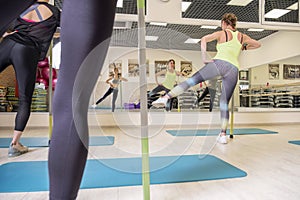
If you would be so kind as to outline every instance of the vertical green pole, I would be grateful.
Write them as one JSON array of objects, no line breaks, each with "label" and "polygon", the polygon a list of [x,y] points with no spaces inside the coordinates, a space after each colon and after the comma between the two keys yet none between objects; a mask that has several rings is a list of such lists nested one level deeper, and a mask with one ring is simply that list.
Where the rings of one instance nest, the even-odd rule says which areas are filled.
[{"label": "vertical green pole", "polygon": [[232,103],[231,107],[231,111],[230,124],[230,138],[233,138],[233,130],[234,116],[234,97],[232,97],[231,102]]},{"label": "vertical green pole", "polygon": [[147,90],[146,67],[146,55],[145,24],[145,0],[137,0],[138,16],[138,54],[139,58],[140,80],[140,95],[141,107],[140,111],[141,121],[141,134],[142,156],[142,174],[143,192],[144,200],[150,200],[150,186],[149,153],[148,130],[148,123],[147,100]]},{"label": "vertical green pole", "polygon": [[49,48],[50,53],[49,60],[49,76],[48,93],[48,104],[49,120],[49,144],[52,136],[52,100],[53,92],[52,88],[53,74],[52,63],[53,65],[52,58],[53,60],[52,56],[53,40]]},{"label": "vertical green pole", "polygon": [[[48,132],[49,138],[49,144],[52,136],[53,119],[52,116],[52,100],[53,92],[52,88],[53,72],[52,67],[53,61],[52,63],[53,55],[52,57],[53,40],[52,41],[50,45],[49,50],[48,50],[50,55],[49,62],[49,70],[50,68],[49,74],[49,78],[48,95],[48,102],[49,122],[49,134]],[[54,0],[50,0],[49,3],[50,4],[54,5]]]}]

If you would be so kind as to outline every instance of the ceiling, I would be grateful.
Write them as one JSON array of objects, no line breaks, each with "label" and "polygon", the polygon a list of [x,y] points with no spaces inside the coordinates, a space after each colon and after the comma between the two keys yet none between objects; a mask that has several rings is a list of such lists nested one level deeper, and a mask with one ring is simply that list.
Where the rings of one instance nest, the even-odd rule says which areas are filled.
[{"label": "ceiling", "polygon": [[[260,23],[260,16],[259,7],[260,0],[254,0],[245,6],[239,6],[225,5],[231,0],[182,0],[182,2],[191,2],[191,4],[185,12],[182,12],[182,18],[193,19],[218,20],[219,21],[224,13],[231,12],[236,14],[239,22],[252,23]],[[167,26],[158,26],[150,25],[150,23],[146,23],[146,35],[158,36],[158,41],[147,41],[147,48],[169,49],[186,50],[200,50],[200,44],[189,44],[183,43],[189,38],[197,38],[199,39],[205,35],[222,29],[219,27],[216,29],[205,29],[200,27],[200,25],[176,24],[167,24]],[[114,29],[112,38],[111,39],[111,46],[134,47],[138,47],[138,35],[137,22],[133,21],[127,24],[128,28],[126,29]],[[267,22],[290,23],[295,23],[299,25],[299,9],[297,10],[292,10],[288,13],[277,19],[268,19],[270,18],[263,19]],[[265,0],[265,13],[266,13],[275,8],[280,8],[284,9],[299,1],[297,0]],[[136,0],[123,0],[123,8],[117,8],[116,11],[119,14],[137,15],[137,7]],[[270,35],[277,32],[279,30],[269,29],[259,32],[253,32],[246,30],[249,28],[238,28],[239,31],[244,33],[257,40],[259,40]],[[216,51],[214,42],[207,44],[207,51]],[[58,8],[62,8],[62,0],[55,0],[55,4]]]}]

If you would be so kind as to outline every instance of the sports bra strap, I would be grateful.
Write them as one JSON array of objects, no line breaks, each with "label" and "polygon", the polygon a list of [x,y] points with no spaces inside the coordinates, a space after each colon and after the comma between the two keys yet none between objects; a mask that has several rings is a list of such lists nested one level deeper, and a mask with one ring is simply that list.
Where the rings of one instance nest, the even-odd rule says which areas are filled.
[{"label": "sports bra strap", "polygon": [[242,34],[241,39],[241,44],[243,44],[243,35],[245,34],[241,33]]},{"label": "sports bra strap", "polygon": [[24,11],[20,16],[22,18],[27,14],[32,11],[34,10],[36,12],[39,19],[41,22],[43,19],[43,18],[39,10],[38,9],[39,4],[37,3],[34,4]]},{"label": "sports bra strap", "polygon": [[226,31],[227,30],[224,30],[226,37],[226,42],[228,42],[228,35]]}]

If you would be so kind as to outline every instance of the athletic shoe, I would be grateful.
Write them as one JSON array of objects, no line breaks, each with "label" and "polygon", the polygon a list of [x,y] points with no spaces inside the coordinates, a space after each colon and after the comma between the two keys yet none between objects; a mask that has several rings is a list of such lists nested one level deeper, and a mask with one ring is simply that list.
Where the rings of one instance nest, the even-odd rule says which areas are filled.
[{"label": "athletic shoe", "polygon": [[166,107],[166,106],[168,99],[169,98],[165,98],[161,97],[156,100],[157,101],[152,102],[152,105],[157,108],[161,108]]},{"label": "athletic shoe", "polygon": [[98,106],[95,104],[94,104],[90,107],[95,108]]},{"label": "athletic shoe", "polygon": [[218,142],[222,144],[227,144],[227,136],[225,135],[221,135],[221,132],[217,139]]},{"label": "athletic shoe", "polygon": [[8,157],[13,157],[18,156],[20,155],[28,152],[28,147],[24,146],[20,143],[19,143],[15,145],[11,144],[8,150]]}]

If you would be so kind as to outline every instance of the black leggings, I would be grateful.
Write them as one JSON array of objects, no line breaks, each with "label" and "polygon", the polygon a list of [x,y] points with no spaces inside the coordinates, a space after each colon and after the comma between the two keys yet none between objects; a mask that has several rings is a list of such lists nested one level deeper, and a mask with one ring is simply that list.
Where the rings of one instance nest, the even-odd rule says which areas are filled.
[{"label": "black leggings", "polygon": [[87,1],[77,0],[64,0],[62,12],[61,29],[62,52],[61,65],[53,101],[53,112],[54,126],[50,145],[48,163],[49,163],[50,195],[50,200],[65,200],[76,199],[86,162],[88,150],[88,143],[89,135],[88,131],[87,114],[90,97],[103,65],[109,45],[113,27],[115,14],[116,0],[91,0]]},{"label": "black leggings", "polygon": [[202,100],[209,94],[210,94],[210,100],[209,111],[211,112],[213,108],[214,101],[216,92],[216,90],[212,88],[206,87],[201,96],[199,97],[198,102],[198,103]]},{"label": "black leggings", "polygon": [[39,52],[35,48],[26,46],[18,43],[8,38],[4,38],[0,45],[0,73],[10,65],[13,65],[16,75],[19,91],[19,105],[17,113],[15,120],[15,131],[23,131],[25,128],[29,118],[33,92],[34,91],[36,76],[36,72],[39,56]]},{"label": "black leggings", "polygon": [[98,104],[102,102],[102,101],[112,93],[113,93],[112,104],[112,111],[113,113],[115,109],[115,105],[118,94],[118,89],[113,89],[115,88],[110,87],[107,91],[103,96],[104,97],[102,97],[95,103]]},{"label": "black leggings", "polygon": [[150,97],[158,93],[158,92],[165,91],[167,93],[171,90],[167,88],[162,85],[159,85],[156,87],[148,94],[149,96]]}]

